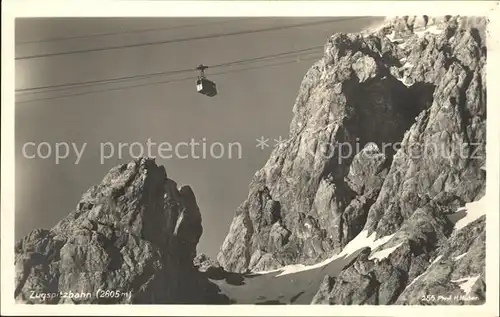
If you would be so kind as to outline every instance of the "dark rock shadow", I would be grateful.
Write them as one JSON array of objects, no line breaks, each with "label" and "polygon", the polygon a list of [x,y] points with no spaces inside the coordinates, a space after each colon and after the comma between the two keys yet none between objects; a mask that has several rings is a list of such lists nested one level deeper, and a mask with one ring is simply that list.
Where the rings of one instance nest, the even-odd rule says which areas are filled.
[{"label": "dark rock shadow", "polygon": [[214,280],[220,280],[225,279],[228,273],[223,270],[222,268],[218,267],[210,267],[204,272],[202,273],[208,278]]},{"label": "dark rock shadow", "polygon": [[287,305],[284,303],[282,303],[278,300],[266,300],[268,301],[254,303],[257,305]]},{"label": "dark rock shadow", "polygon": [[225,294],[223,294],[221,288],[217,285],[204,277],[204,276],[200,274],[196,284],[192,287],[196,287],[201,296],[197,296],[190,301],[185,304],[198,304],[219,305],[223,305],[235,303],[236,302]]},{"label": "dark rock shadow", "polygon": [[246,276],[243,274],[224,271],[223,269],[217,268],[211,268],[204,272],[200,272],[209,279],[213,281],[220,281],[224,280],[228,285],[239,286],[244,285]]},{"label": "dark rock shadow", "polygon": [[228,284],[235,286],[240,286],[245,284],[244,277],[242,274],[234,273],[227,273],[225,280]]},{"label": "dark rock shadow", "polygon": [[245,279],[251,279],[264,275],[269,275],[273,274],[274,277],[282,272],[282,270],[280,270],[275,272],[265,274],[251,273],[245,273],[241,275],[243,275]]},{"label": "dark rock shadow", "polygon": [[302,291],[300,292],[292,297],[291,296],[290,302],[293,303],[303,294],[306,292],[304,291]]}]

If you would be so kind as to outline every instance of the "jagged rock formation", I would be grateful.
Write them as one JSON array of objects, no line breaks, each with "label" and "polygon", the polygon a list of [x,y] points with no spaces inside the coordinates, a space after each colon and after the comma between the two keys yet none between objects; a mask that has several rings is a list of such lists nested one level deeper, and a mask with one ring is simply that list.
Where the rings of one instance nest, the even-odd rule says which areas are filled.
[{"label": "jagged rock formation", "polygon": [[[440,274],[428,266],[430,262],[443,252],[448,256],[455,253],[455,249],[471,245],[473,237],[468,232],[481,233],[484,228],[484,220],[469,224],[456,234],[449,216],[466,203],[478,200],[484,195],[486,175],[482,169],[485,163],[486,121],[486,77],[485,18],[446,17],[406,17],[392,19],[377,32],[369,34],[334,34],[325,46],[324,57],[312,66],[303,79],[293,110],[294,114],[288,139],[273,151],[269,160],[255,175],[250,185],[248,198],[239,206],[217,259],[227,271],[240,272],[270,270],[297,263],[312,264],[336,254],[363,231],[378,238],[390,236],[390,240],[378,249],[363,252],[336,277],[326,277],[312,303],[351,304],[423,304],[419,296],[425,292],[439,294],[444,281],[448,280],[447,294],[460,291],[456,281],[470,273],[479,275],[474,293],[484,299],[484,246],[468,255],[476,260],[445,265]],[[370,258],[375,252],[393,247],[393,251],[379,261]],[[425,286],[407,286],[426,270],[431,271],[414,284],[426,282]],[[485,245],[480,240],[474,244]]]},{"label": "jagged rock formation", "polygon": [[[36,303],[226,303],[227,299],[217,294],[219,290],[199,273],[193,264],[198,241],[202,233],[201,216],[191,187],[185,186],[178,190],[175,182],[167,177],[165,169],[156,165],[153,159],[143,158],[112,168],[99,185],[94,186],[84,193],[76,209],[50,230],[34,230],[15,245],[16,277],[15,298],[21,302]],[[113,298],[98,298],[98,289],[126,293]],[[78,299],[66,297],[70,293],[89,294]],[[49,294],[50,298],[40,298],[40,294]]]},{"label": "jagged rock formation", "polygon": [[[485,301],[486,288],[485,271],[485,251],[486,247],[485,218],[482,217],[459,231],[453,233],[451,237],[438,249],[437,255],[431,263],[420,275],[416,276],[418,270],[411,271],[408,280],[411,281],[399,297],[396,304],[434,304],[481,303]],[[429,297],[433,295],[437,298]]]},{"label": "jagged rock formation", "polygon": [[193,262],[194,266],[198,269],[198,271],[206,274],[206,276],[215,279],[221,279],[227,277],[227,273],[220,265],[217,261],[211,259],[203,253],[199,253],[194,259]]}]

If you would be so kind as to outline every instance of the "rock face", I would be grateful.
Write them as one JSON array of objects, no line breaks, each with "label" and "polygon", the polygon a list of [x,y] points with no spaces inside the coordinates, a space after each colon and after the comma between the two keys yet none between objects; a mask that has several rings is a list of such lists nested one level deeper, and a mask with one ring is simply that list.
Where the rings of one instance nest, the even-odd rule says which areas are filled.
[{"label": "rock face", "polygon": [[[177,184],[167,177],[164,168],[156,165],[153,159],[144,158],[112,168],[99,185],[94,186],[84,193],[75,210],[50,230],[34,230],[15,245],[16,282],[15,297],[21,302],[38,303],[223,303],[226,299],[217,295],[218,291],[193,265],[197,243],[202,233],[201,216],[192,190],[187,185],[177,190]],[[113,298],[105,294],[105,290],[119,292]],[[49,294],[47,299],[39,294]]]},{"label": "rock face", "polygon": [[[312,66],[303,79],[294,108],[289,138],[273,151],[269,160],[255,175],[250,185],[248,198],[238,208],[217,259],[227,271],[238,272],[270,270],[293,264],[313,264],[338,253],[363,230],[377,238],[391,236],[390,240],[378,249],[362,253],[336,277],[326,277],[312,303],[349,304],[408,304],[421,303],[421,293],[439,294],[444,280],[448,280],[448,295],[463,294],[455,281],[470,273],[480,275],[475,284],[477,296],[484,299],[484,240],[473,241],[479,246],[467,255],[477,259],[448,265],[440,274],[428,266],[442,252],[451,254],[474,240],[469,231],[479,235],[484,229],[484,220],[468,224],[457,234],[449,215],[465,204],[479,199],[484,195],[485,181],[486,103],[486,76],[485,18],[447,17],[438,18],[426,17],[401,17],[390,20],[377,32],[370,34],[334,34],[325,46],[324,57]],[[375,260],[369,255],[393,247],[391,255]],[[427,270],[432,270],[417,283],[427,283],[423,286],[407,287],[414,279]]]},{"label": "rock face", "polygon": [[475,221],[461,230],[456,232],[441,246],[439,254],[421,274],[415,277],[417,271],[412,271],[409,277],[410,283],[400,295],[396,304],[440,304],[481,303],[485,301],[486,286],[485,281],[485,241],[486,237],[485,228],[485,221],[484,217]]}]

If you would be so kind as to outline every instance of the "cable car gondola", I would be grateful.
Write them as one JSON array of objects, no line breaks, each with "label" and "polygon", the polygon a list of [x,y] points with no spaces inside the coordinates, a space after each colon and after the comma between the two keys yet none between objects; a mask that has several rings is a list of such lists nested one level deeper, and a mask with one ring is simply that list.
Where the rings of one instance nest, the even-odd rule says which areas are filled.
[{"label": "cable car gondola", "polygon": [[217,91],[216,84],[213,82],[207,79],[204,74],[204,70],[209,67],[203,65],[199,65],[196,69],[200,70],[200,75],[197,79],[196,83],[197,91],[200,93],[210,97],[217,95]]}]

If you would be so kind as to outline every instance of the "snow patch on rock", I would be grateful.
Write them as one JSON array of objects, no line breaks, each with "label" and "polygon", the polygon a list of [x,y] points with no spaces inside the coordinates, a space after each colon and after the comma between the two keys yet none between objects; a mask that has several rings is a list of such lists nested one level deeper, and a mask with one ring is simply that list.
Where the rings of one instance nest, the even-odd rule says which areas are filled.
[{"label": "snow patch on rock", "polygon": [[460,284],[459,285],[459,286],[466,295],[469,295],[470,291],[471,293],[472,288],[480,277],[478,274],[477,276],[461,278],[462,279],[452,280],[452,282]]},{"label": "snow patch on rock", "polygon": [[369,257],[369,259],[375,259],[381,260],[385,258],[386,258],[399,247],[403,244],[402,242],[397,245],[393,247],[386,248],[376,252]]},{"label": "snow patch on rock", "polygon": [[[484,203],[484,199],[468,203],[464,206],[459,208],[455,213],[448,216],[450,221],[455,224],[454,230],[458,231],[465,227],[469,224],[480,218],[486,214],[486,207]],[[462,214],[464,213],[466,214],[463,217]]]},{"label": "snow patch on rock", "polygon": [[[374,232],[370,235],[368,235],[368,231],[365,230],[361,232],[343,248],[341,252],[321,262],[311,265],[305,265],[301,264],[289,265],[278,269],[266,271],[254,272],[254,274],[262,275],[282,271],[276,277],[287,275],[304,271],[320,268],[332,262],[337,259],[347,257],[359,250],[366,247],[370,247],[372,250],[388,242],[395,234],[390,235],[376,239],[376,233]],[[387,256],[395,250],[395,249],[401,245],[397,245],[396,247],[383,250],[374,254],[374,257],[382,257],[387,254]]]},{"label": "snow patch on rock", "polygon": [[468,254],[466,253],[464,253],[459,255],[455,257],[454,256],[454,261],[458,261],[459,260]]}]

